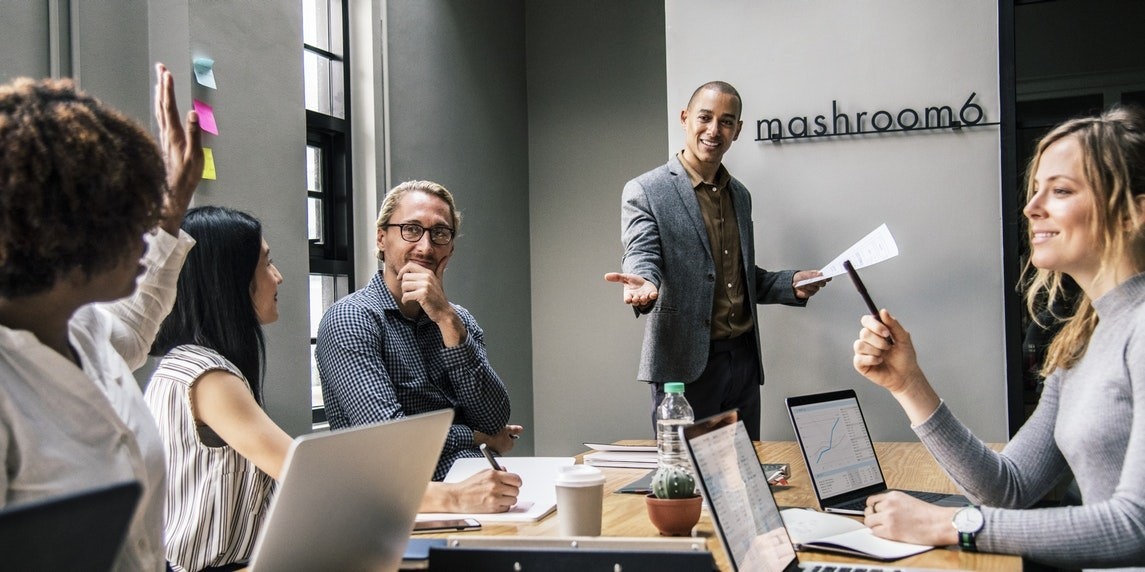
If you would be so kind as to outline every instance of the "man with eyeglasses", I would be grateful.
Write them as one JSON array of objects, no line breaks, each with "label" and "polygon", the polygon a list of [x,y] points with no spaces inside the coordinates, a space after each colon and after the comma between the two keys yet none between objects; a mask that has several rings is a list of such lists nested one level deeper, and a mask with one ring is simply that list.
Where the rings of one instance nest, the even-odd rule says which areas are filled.
[{"label": "man with eyeglasses", "polygon": [[[393,188],[384,198],[377,221],[377,249],[382,268],[365,287],[336,302],[325,314],[318,329],[316,357],[328,420],[332,430],[356,426],[447,408],[456,412],[433,478],[440,482],[458,457],[481,457],[480,444],[505,455],[523,429],[518,425],[507,425],[511,406],[506,388],[488,362],[482,330],[467,309],[449,302],[442,285],[445,269],[454,252],[454,241],[461,219],[450,191],[431,181],[410,181]],[[422,506],[422,512],[502,512],[515,504],[520,481],[518,475],[502,471],[485,471],[458,485],[432,483],[425,500],[439,498],[441,506]],[[434,488],[448,492],[435,498]]]}]

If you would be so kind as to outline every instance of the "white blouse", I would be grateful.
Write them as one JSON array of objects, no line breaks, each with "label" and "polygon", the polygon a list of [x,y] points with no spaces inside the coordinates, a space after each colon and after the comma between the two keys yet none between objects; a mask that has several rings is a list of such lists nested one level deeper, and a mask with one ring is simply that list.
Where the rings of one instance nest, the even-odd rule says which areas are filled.
[{"label": "white blouse", "polygon": [[228,445],[206,425],[198,424],[193,415],[190,390],[205,373],[214,370],[228,371],[249,384],[236,366],[211,349],[193,345],[182,345],[171,350],[160,362],[147,387],[145,399],[157,421],[167,455],[168,481],[164,533],[167,545],[167,557],[176,571],[192,571],[249,560],[256,538],[265,518],[274,488],[274,480]]},{"label": "white blouse", "polygon": [[69,341],[83,363],[83,369],[43,344],[31,332],[0,327],[0,459],[6,464],[0,475],[0,506],[46,498],[129,480],[140,481],[142,494],[114,569],[164,571],[165,563],[161,532],[165,486],[164,455],[159,435],[131,370],[142,365],[160,324],[172,308],[179,271],[194,240],[181,230],[178,239],[161,231],[147,237],[146,270],[133,296],[112,303],[87,305],[78,309],[69,322]]}]

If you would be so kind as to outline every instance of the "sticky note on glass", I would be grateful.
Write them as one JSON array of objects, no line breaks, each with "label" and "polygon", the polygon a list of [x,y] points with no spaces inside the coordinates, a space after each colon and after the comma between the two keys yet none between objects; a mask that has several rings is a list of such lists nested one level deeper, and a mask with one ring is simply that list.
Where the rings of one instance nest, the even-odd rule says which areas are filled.
[{"label": "sticky note on glass", "polygon": [[193,59],[193,68],[196,79],[199,84],[210,89],[217,89],[217,87],[213,71],[214,60],[209,58],[202,57]]},{"label": "sticky note on glass", "polygon": [[212,106],[195,98],[193,101],[193,108],[198,113],[200,126],[204,131],[218,136],[218,130],[215,119]]},{"label": "sticky note on glass", "polygon": [[203,149],[204,155],[204,165],[202,179],[207,180],[216,180],[216,171],[214,162],[212,149],[204,147]]}]

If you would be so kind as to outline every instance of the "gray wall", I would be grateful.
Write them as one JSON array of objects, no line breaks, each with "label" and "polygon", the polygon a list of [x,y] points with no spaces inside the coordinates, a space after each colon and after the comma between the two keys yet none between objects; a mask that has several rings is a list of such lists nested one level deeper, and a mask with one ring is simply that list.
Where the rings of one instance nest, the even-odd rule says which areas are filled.
[{"label": "gray wall", "polygon": [[603,273],[620,270],[620,190],[629,179],[664,162],[667,157],[666,86],[663,2],[652,0],[617,2],[602,0],[571,2],[553,0],[529,2],[527,11],[529,100],[529,192],[532,253],[533,362],[538,454],[574,454],[584,449],[581,443],[652,437],[650,392],[645,384],[634,381],[644,326],[621,301],[620,287],[603,281]]},{"label": "gray wall", "polygon": [[530,322],[529,151],[527,146],[524,8],[522,1],[447,1],[388,0],[385,29],[388,37],[389,176],[392,185],[410,179],[430,179],[445,185],[453,194],[463,215],[462,230],[446,274],[445,287],[450,300],[469,309],[484,330],[490,362],[508,387],[512,403],[511,423],[523,424],[527,429],[514,454],[531,454],[538,429],[533,416],[532,333]]},{"label": "gray wall", "polygon": [[[860,271],[875,301],[895,314],[912,333],[921,364],[936,390],[978,437],[998,443],[1008,439],[1002,294],[1000,127],[852,136],[775,143],[756,141],[755,120],[824,114],[830,122],[833,101],[854,120],[854,113],[948,105],[956,112],[973,91],[989,122],[1000,121],[998,11],[995,0],[963,0],[957,3],[811,0],[721,0],[701,6],[686,0],[668,0],[667,5],[669,103],[678,111],[696,86],[716,76],[732,82],[744,97],[744,132],[723,160],[733,174],[753,191],[757,265],[767,268],[819,268],[882,223],[886,223],[898,242],[900,256]],[[858,391],[874,440],[915,440],[904,413],[888,393],[853,371],[852,348],[865,307],[845,275],[814,297],[805,309],[762,305],[758,314],[767,381],[762,391],[762,436],[774,439],[794,436],[782,400],[787,396],[851,387]],[[724,28],[723,57],[713,61],[705,38],[689,33],[687,25],[715,7],[739,15]],[[671,129],[672,148],[682,148],[683,132]],[[800,23],[815,21],[814,33]]]},{"label": "gray wall", "polygon": [[[0,0],[0,82],[19,76],[46,77],[52,74],[52,38],[58,34],[61,39],[56,63],[61,67],[62,75],[75,78],[80,87],[127,114],[146,124],[150,119],[149,62],[147,51],[148,13],[145,5],[133,0],[110,0],[94,2],[35,0]],[[59,21],[49,21],[52,6],[58,6]]]},{"label": "gray wall", "polygon": [[49,18],[47,1],[31,2],[24,0],[0,0],[0,57],[0,82],[19,76],[37,77],[48,77],[51,72],[49,42]]},{"label": "gray wall", "polygon": [[284,280],[278,291],[279,321],[265,328],[267,340],[267,369],[264,389],[266,410],[289,434],[296,435],[311,431],[308,290],[309,257],[306,238],[305,163],[305,122],[303,88],[301,0],[277,0],[273,2],[220,2],[213,0],[188,0],[190,53],[181,57],[187,69],[180,77],[191,83],[189,64],[193,57],[205,56],[214,59],[218,90],[207,90],[194,83],[193,94],[214,106],[221,135],[205,137],[205,145],[213,148],[219,180],[203,182],[197,194],[197,204],[217,204],[245,210],[261,219],[265,238]]}]

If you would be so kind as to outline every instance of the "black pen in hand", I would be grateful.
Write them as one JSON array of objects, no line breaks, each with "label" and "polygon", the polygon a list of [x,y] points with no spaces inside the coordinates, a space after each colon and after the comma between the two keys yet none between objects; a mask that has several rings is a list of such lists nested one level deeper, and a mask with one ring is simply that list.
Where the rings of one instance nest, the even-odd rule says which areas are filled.
[{"label": "black pen in hand", "polygon": [[[881,319],[880,313],[858,275],[852,264],[849,260],[844,260],[843,266],[851,278],[854,284],[864,301],[870,312],[879,323],[886,325]],[[889,344],[894,345],[893,339],[889,335],[884,338]]]},{"label": "black pen in hand", "polygon": [[485,443],[482,443],[478,446],[494,470],[499,471],[504,471],[503,467],[497,462],[493,454],[491,449],[489,449]]}]

